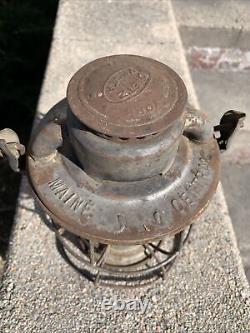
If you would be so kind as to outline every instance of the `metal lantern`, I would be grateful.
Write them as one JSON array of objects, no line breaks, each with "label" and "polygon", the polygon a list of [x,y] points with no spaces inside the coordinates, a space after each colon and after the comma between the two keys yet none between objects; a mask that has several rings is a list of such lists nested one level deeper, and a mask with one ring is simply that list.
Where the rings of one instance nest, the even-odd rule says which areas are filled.
[{"label": "metal lantern", "polygon": [[48,216],[47,221],[55,232],[58,249],[65,259],[79,272],[94,282],[106,285],[129,287],[142,286],[164,276],[188,238],[192,223],[204,211],[216,189],[219,179],[220,149],[226,149],[228,141],[244,114],[229,110],[222,118],[220,125],[213,128],[204,115],[187,104],[187,93],[184,83],[177,73],[164,64],[148,58],[131,55],[115,55],[96,60],[82,67],[72,78],[68,86],[67,97],[54,106],[46,115],[33,134],[27,154],[27,172],[31,186],[38,201]]}]

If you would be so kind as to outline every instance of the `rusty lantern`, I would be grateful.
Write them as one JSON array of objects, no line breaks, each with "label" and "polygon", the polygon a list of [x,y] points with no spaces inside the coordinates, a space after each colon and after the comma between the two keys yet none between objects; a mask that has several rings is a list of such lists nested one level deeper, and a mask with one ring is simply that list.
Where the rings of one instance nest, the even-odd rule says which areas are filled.
[{"label": "rusty lantern", "polygon": [[40,204],[49,217],[49,222],[56,234],[57,246],[64,258],[79,272],[98,284],[129,287],[144,285],[164,276],[188,238],[191,225],[208,204],[218,184],[219,174],[220,149],[226,149],[229,138],[244,114],[229,110],[222,118],[221,124],[213,128],[202,113],[187,105],[187,91],[181,78],[170,68],[164,64],[148,58],[131,55],[116,55],[95,60],[81,68],[73,77],[68,85],[67,96],[49,111],[33,134],[28,151],[27,173],[34,192]]}]

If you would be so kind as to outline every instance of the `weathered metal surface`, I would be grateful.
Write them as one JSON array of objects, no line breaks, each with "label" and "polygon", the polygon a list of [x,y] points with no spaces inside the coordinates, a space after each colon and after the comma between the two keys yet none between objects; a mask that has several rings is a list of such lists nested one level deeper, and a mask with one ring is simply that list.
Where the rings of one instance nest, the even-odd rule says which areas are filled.
[{"label": "weathered metal surface", "polygon": [[[100,281],[105,285],[140,286],[153,281],[160,276],[164,278],[188,236],[187,230],[208,204],[218,184],[220,159],[218,143],[214,136],[212,127],[207,120],[204,114],[186,104],[187,96],[186,88],[178,75],[167,66],[148,58],[126,55],[118,55],[99,59],[86,65],[75,74],[69,83],[67,97],[52,108],[47,114],[34,134],[29,149],[28,164],[28,176],[37,199],[53,221],[50,225],[56,234],[58,249],[63,256],[76,270],[96,283]],[[169,251],[166,245],[170,241],[172,246]]]},{"label": "weathered metal surface", "polygon": [[[54,128],[54,124],[49,122],[35,138],[35,142],[40,141],[43,145],[50,132],[45,128],[53,128],[54,142],[51,147],[57,147],[59,142],[63,143],[60,149],[48,152],[43,156],[28,158],[29,175],[34,191],[42,204],[57,223],[68,230],[84,238],[91,239],[104,243],[136,244],[146,242],[179,232],[192,222],[203,210],[209,201],[218,184],[219,158],[219,150],[216,140],[212,138],[205,143],[193,142],[182,135],[174,163],[171,168],[158,175],[139,181],[126,182],[116,181],[104,181],[100,179],[90,177],[77,163],[75,158],[67,148],[69,144],[65,132],[62,136],[59,125]],[[53,119],[52,115],[48,112],[48,118]],[[63,136],[65,141],[60,141]]]},{"label": "weathered metal surface", "polygon": [[79,161],[87,174],[95,177],[109,180],[124,181],[136,181],[148,178],[156,175],[169,168],[172,164],[175,158],[178,149],[179,141],[184,125],[184,117],[181,117],[172,124],[164,131],[155,135],[149,136],[139,139],[134,140],[110,139],[96,134],[81,126],[70,112],[68,112],[67,127],[71,143],[74,151]]},{"label": "weathered metal surface", "polygon": [[142,287],[151,283],[160,278],[165,279],[167,271],[170,269],[181,250],[188,240],[190,234],[191,226],[186,230],[160,241],[131,246],[103,244],[81,238],[75,235],[55,224],[48,216],[44,216],[44,221],[50,229],[55,232],[57,249],[62,256],[77,272],[96,284],[101,285],[115,287],[126,287],[131,288],[138,287]]},{"label": "weathered metal surface", "polygon": [[21,144],[17,135],[14,131],[8,128],[7,128],[0,131],[0,157],[5,157],[8,159],[10,167],[16,172],[19,172],[18,160],[20,156],[25,154],[25,147]]},{"label": "weathered metal surface", "polygon": [[[97,244],[77,237],[71,233],[67,232],[62,236],[57,228],[54,229],[56,235],[58,251],[62,256],[77,272],[96,284],[106,286],[128,288],[142,287],[154,282],[160,278],[165,279],[167,271],[171,268],[180,251],[187,241],[191,230],[191,225],[185,232],[181,232],[175,235],[170,239],[156,243],[147,243],[137,246],[137,254],[135,251],[135,246],[127,246],[115,257],[112,251],[116,251],[116,246]],[[111,260],[115,260],[113,264]]]},{"label": "weathered metal surface", "polygon": [[236,132],[239,128],[243,127],[246,114],[244,113],[232,110],[228,110],[222,117],[220,121],[220,124],[214,127],[215,136],[217,140],[219,147],[221,151],[227,150],[229,146],[232,139]]},{"label": "weathered metal surface", "polygon": [[131,55],[117,55],[98,59],[84,66],[74,75],[69,84],[67,93],[67,97],[70,108],[75,115],[83,124],[96,131],[113,137],[126,138],[135,138],[149,135],[160,132],[167,128],[172,122],[179,118],[184,111],[184,107],[187,100],[187,94],[185,86],[180,77],[169,67],[152,59]]}]

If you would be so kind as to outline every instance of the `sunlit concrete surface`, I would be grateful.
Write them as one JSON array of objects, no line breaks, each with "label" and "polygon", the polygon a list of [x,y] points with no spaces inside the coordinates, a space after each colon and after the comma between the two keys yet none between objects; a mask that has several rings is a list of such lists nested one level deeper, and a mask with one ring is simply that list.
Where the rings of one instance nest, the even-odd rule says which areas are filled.
[{"label": "sunlit concrete surface", "polygon": [[[0,331],[5,333],[26,332],[148,332],[228,332],[250,332],[250,302],[249,289],[243,269],[229,215],[220,186],[209,207],[193,228],[190,241],[181,254],[165,280],[146,288],[135,290],[125,290],[97,288],[82,278],[67,265],[56,251],[53,234],[42,222],[26,181],[24,177],[21,190],[9,255],[8,267],[4,275],[0,306],[1,310]],[[77,69],[87,62],[104,55],[120,53],[130,53],[148,56],[164,62],[173,67],[182,77],[188,87],[190,100],[194,105],[198,105],[170,1],[101,1],[63,0],[60,4],[51,51],[38,108],[38,115],[46,113],[51,106],[64,97],[68,81]],[[115,297],[121,300],[138,299],[142,297],[149,299],[149,306],[144,315],[138,311],[103,311],[102,300]]]}]

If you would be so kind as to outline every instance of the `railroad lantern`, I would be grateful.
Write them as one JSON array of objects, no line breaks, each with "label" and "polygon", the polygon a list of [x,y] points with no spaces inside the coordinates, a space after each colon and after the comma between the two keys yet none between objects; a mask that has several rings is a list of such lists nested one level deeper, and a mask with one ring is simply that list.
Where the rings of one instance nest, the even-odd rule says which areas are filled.
[{"label": "railroad lantern", "polygon": [[50,225],[56,233],[57,246],[61,254],[76,270],[98,284],[127,287],[142,286],[164,276],[188,238],[191,225],[209,203],[219,181],[220,149],[225,149],[229,139],[244,114],[229,110],[222,118],[220,125],[213,128],[204,115],[187,104],[187,93],[184,83],[177,73],[164,64],[149,58],[131,55],[116,55],[98,59],[82,67],[70,80],[67,91],[67,97],[54,106],[45,116],[33,134],[27,153],[27,174],[36,198],[47,215]]}]

